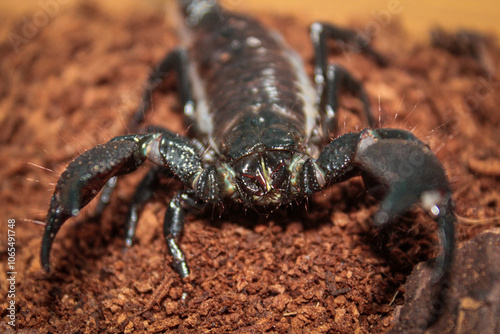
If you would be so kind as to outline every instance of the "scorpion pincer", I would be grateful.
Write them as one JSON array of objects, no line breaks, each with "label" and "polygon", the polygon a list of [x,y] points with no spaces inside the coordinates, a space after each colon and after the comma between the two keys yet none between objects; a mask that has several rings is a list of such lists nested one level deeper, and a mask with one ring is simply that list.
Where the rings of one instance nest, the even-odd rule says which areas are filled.
[{"label": "scorpion pincer", "polygon": [[[163,230],[175,269],[182,278],[189,275],[189,265],[178,242],[184,223],[184,216],[192,207],[230,200],[254,208],[263,207],[270,211],[282,205],[313,194],[333,184],[361,174],[366,185],[381,187],[385,194],[373,223],[380,227],[387,225],[418,203],[437,221],[443,250],[437,262],[433,278],[438,287],[445,281],[454,252],[454,206],[444,169],[430,149],[410,132],[401,129],[375,128],[368,98],[362,84],[345,69],[327,61],[327,42],[331,39],[351,43],[356,37],[355,32],[324,23],[313,23],[310,33],[314,49],[314,85],[310,82],[302,61],[275,32],[271,33],[253,19],[225,11],[213,0],[178,1],[186,24],[180,29],[183,46],[169,52],[150,75],[140,106],[132,118],[129,128],[138,133],[120,136],[86,151],[71,162],[58,181],[50,204],[41,249],[41,262],[45,271],[49,272],[49,257],[54,238],[64,222],[77,214],[104,187],[102,202],[106,201],[116,176],[133,172],[148,159],[158,166],[151,169],[141,182],[133,197],[126,225],[126,244],[131,245],[137,223],[138,212],[152,196],[154,187],[160,177],[174,176],[187,186],[173,196],[166,211]],[[187,138],[160,127],[150,126],[138,131],[146,111],[150,109],[151,89],[172,72],[176,74],[180,98],[187,119],[195,130],[196,139]],[[370,128],[338,136],[338,98],[341,90],[356,94],[363,104],[364,117]],[[362,43],[361,52],[372,58],[381,67],[385,60],[366,43]]]}]

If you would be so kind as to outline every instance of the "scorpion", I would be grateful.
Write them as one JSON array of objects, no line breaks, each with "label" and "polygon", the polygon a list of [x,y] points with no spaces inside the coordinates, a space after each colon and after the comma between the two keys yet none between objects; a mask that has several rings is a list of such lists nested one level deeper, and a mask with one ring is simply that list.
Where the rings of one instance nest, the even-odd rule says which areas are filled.
[{"label": "scorpion", "polygon": [[[185,0],[177,2],[185,22],[179,32],[184,45],[166,54],[149,76],[140,106],[131,118],[130,129],[138,129],[151,105],[152,87],[172,72],[176,75],[183,111],[196,137],[180,135],[158,126],[144,127],[136,133],[116,137],[81,154],[71,162],[58,180],[48,211],[41,249],[41,264],[46,273],[50,271],[49,257],[55,236],[65,221],[75,216],[104,188],[100,204],[106,205],[117,176],[133,172],[147,160],[155,163],[142,180],[134,193],[127,216],[125,243],[131,246],[140,210],[153,195],[155,186],[164,175],[179,179],[186,186],[171,198],[164,217],[163,232],[175,271],[183,278],[191,274],[188,262],[179,242],[186,215],[196,208],[232,201],[254,209],[262,208],[269,211],[309,196],[331,185],[361,175],[367,189],[380,189],[383,196],[378,212],[373,217],[373,225],[383,229],[418,203],[436,221],[443,250],[437,260],[432,280],[439,286],[447,278],[455,246],[454,232],[455,216],[451,191],[444,169],[430,148],[410,132],[402,129],[376,128],[367,93],[362,84],[343,67],[328,61],[328,41],[336,40],[351,44],[357,37],[355,31],[320,22],[311,24],[310,34],[314,50],[314,81],[310,80],[301,58],[286,44],[278,33],[270,31],[254,19],[225,10],[214,0]],[[366,129],[339,135],[339,95],[342,90],[358,96],[363,106],[363,117],[368,124]],[[365,40],[358,51],[372,58],[381,67],[386,61]]]}]

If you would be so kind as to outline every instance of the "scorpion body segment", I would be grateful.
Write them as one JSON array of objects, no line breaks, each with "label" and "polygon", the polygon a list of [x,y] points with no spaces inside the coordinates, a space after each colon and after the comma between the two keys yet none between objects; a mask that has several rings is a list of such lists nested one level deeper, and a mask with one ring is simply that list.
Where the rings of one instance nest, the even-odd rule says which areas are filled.
[{"label": "scorpion body segment", "polygon": [[[193,208],[204,204],[234,201],[253,208],[262,206],[271,211],[298,198],[312,195],[330,185],[361,174],[367,186],[373,185],[382,190],[385,196],[374,219],[375,225],[384,227],[418,203],[434,217],[438,224],[444,250],[436,267],[435,280],[438,285],[444,281],[453,256],[455,219],[451,192],[443,168],[430,149],[410,132],[389,128],[367,129],[338,136],[338,97],[341,89],[357,95],[362,102],[364,115],[370,127],[374,126],[368,98],[362,84],[341,67],[327,62],[326,40],[335,38],[350,43],[355,36],[352,32],[324,23],[313,23],[311,34],[315,53],[314,84],[309,81],[301,59],[275,33],[271,33],[255,20],[223,11],[213,0],[179,1],[185,16],[186,26],[182,31],[186,45],[168,53],[149,77],[147,88],[174,72],[177,76],[179,95],[186,115],[196,130],[197,138],[193,140],[159,127],[148,127],[139,133],[117,137],[84,153],[71,162],[57,184],[48,213],[41,255],[42,267],[49,272],[49,255],[55,235],[65,221],[79,212],[109,180],[137,169],[146,159],[157,165],[146,175],[133,197],[126,225],[126,244],[131,245],[141,208],[152,196],[154,187],[161,175],[174,176],[187,186],[172,198],[166,210],[163,230],[175,269],[182,278],[190,274],[187,259],[178,243],[186,214]],[[130,128],[135,129],[143,122],[145,112],[150,108],[151,90],[145,89],[140,107],[131,119]],[[367,44],[359,51],[374,58],[379,65],[385,65],[384,59]]]},{"label": "scorpion body segment", "polygon": [[247,18],[225,13],[222,18],[209,16],[202,20],[194,30],[194,42],[189,50],[198,73],[204,87],[211,124],[203,124],[212,128],[212,133],[206,133],[213,137],[213,142],[220,154],[234,160],[252,152],[260,145],[264,145],[266,149],[290,149],[298,143],[302,143],[306,137],[304,105],[296,72],[286,54],[286,49],[256,21]]},{"label": "scorpion body segment", "polygon": [[[313,126],[319,121],[314,106],[314,89],[306,77],[303,64],[297,55],[284,44],[283,40],[271,33],[258,22],[250,18],[222,11],[215,3],[204,12],[195,9],[197,5],[193,3],[194,8],[184,8],[188,12],[196,12],[198,16],[188,34],[190,42],[188,48],[192,64],[189,70],[193,85],[193,93],[197,102],[198,109],[193,120],[198,132],[205,135],[205,144],[231,165],[229,173],[235,175],[240,199],[250,205],[284,204],[298,195],[297,186],[292,185],[288,176],[290,163],[299,160],[306,153]],[[312,142],[309,150],[320,151]]]}]

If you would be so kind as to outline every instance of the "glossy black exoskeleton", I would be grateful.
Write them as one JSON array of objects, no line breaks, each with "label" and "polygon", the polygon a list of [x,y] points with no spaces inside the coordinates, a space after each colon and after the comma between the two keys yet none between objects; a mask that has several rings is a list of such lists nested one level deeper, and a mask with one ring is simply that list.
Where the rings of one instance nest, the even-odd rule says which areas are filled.
[{"label": "glossy black exoskeleton", "polygon": [[[225,11],[214,0],[179,1],[186,23],[180,30],[181,41],[186,45],[168,53],[150,76],[147,87],[152,87],[172,72],[176,74],[184,112],[196,131],[195,141],[158,127],[149,127],[138,133],[117,137],[82,154],[70,163],[57,184],[50,206],[41,252],[42,267],[49,272],[49,256],[54,238],[64,222],[78,213],[109,181],[113,182],[116,176],[132,172],[148,159],[163,169],[153,168],[142,181],[133,198],[126,227],[126,243],[131,246],[140,209],[152,196],[154,186],[165,169],[187,186],[172,198],[165,214],[164,235],[173,258],[173,265],[181,277],[189,276],[189,266],[178,241],[183,227],[185,215],[194,204],[216,204],[222,201],[237,201],[249,207],[264,206],[270,210],[300,198],[309,196],[333,184],[360,174],[368,185],[375,185],[384,190],[385,196],[374,218],[374,225],[383,227],[418,203],[434,217],[438,224],[444,250],[436,266],[434,279],[437,285],[444,281],[453,256],[455,219],[451,192],[443,168],[431,150],[411,133],[403,130],[386,128],[375,128],[368,97],[361,83],[341,67],[327,62],[327,40],[335,39],[350,43],[357,37],[354,32],[323,23],[313,23],[310,33],[315,52],[314,85],[310,82],[301,60],[276,33],[271,33],[255,20]],[[338,96],[341,89],[358,95],[364,106],[364,117],[371,128],[338,136]],[[151,89],[145,89],[140,109],[133,116],[129,128],[136,129],[141,125],[146,111],[150,109]],[[383,66],[384,60],[366,43],[359,49]],[[107,200],[111,186],[106,186],[103,198]]]}]

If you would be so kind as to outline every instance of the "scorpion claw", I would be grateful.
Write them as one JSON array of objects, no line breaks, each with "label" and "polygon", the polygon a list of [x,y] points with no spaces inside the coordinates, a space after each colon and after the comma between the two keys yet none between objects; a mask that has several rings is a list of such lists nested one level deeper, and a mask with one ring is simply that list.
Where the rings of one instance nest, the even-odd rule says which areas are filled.
[{"label": "scorpion claw", "polygon": [[441,243],[444,250],[442,254],[438,259],[433,278],[434,283],[443,282],[452,260],[454,247],[454,224],[455,220],[453,202],[451,198],[451,190],[447,181],[444,170],[436,157],[428,147],[417,139],[410,133],[399,130],[383,129],[376,130],[366,130],[361,133],[355,160],[360,164],[364,174],[379,181],[386,186],[386,195],[374,217],[375,225],[381,227],[386,226],[418,203],[438,222]]},{"label": "scorpion claw", "polygon": [[135,140],[131,137],[125,136],[114,140],[86,151],[71,162],[58,181],[51,203],[46,220],[46,226],[42,242],[41,253],[41,265],[46,272],[50,271],[49,259],[53,241],[62,224],[68,219],[79,214],[81,209],[92,200],[111,177],[136,169],[143,162],[137,155],[140,140]]},{"label": "scorpion claw", "polygon": [[[444,169],[429,147],[416,138],[412,133],[404,130],[381,128],[373,130],[369,129],[354,133],[348,133],[332,141],[325,149],[315,163],[325,174],[328,182],[340,182],[358,174],[362,175],[366,185],[370,186],[378,192],[382,191],[384,195],[379,211],[374,215],[374,224],[382,228],[387,226],[414,206],[419,203],[435,220],[439,227],[439,235],[443,249],[442,255],[438,258],[433,278],[433,283],[443,284],[451,264],[455,243],[455,235],[454,228],[455,220],[453,202],[451,198],[451,190],[447,181]],[[303,175],[309,174],[306,163],[304,164]]]},{"label": "scorpion claw", "polygon": [[50,256],[50,252],[52,247],[53,241],[62,224],[69,218],[73,216],[64,211],[62,206],[58,205],[53,207],[54,202],[57,202],[55,194],[52,199],[51,210],[50,208],[49,213],[47,219],[47,223],[46,227],[42,241],[41,254],[41,261],[44,271],[50,272],[50,264],[49,260]]}]

